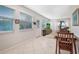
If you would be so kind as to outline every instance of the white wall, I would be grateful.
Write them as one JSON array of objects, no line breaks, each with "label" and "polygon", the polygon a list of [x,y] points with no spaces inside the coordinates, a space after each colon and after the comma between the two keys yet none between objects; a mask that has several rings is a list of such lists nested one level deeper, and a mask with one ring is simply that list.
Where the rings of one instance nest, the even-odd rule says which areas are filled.
[{"label": "white wall", "polygon": [[[5,32],[7,33],[3,32],[5,33],[0,33],[0,50],[2,50],[10,47],[25,40],[29,40],[37,37],[37,36],[41,36],[41,29],[39,28],[36,27],[38,26],[33,25],[32,29],[27,29],[23,31],[20,31],[19,28],[19,24],[15,24],[15,22],[13,26],[14,26],[14,30],[11,32]],[[20,6],[16,5],[18,6],[14,5],[6,5],[6,6],[15,10],[15,15],[13,16],[17,19],[19,17],[19,13],[20,11],[28,14],[32,16],[33,17],[33,21],[45,19],[47,18],[45,18],[42,16],[41,16],[38,14],[27,8],[22,7],[24,6]]]},{"label": "white wall", "polygon": [[51,25],[52,31],[57,31],[58,29],[58,21],[56,19],[52,19],[54,20],[51,20]]}]

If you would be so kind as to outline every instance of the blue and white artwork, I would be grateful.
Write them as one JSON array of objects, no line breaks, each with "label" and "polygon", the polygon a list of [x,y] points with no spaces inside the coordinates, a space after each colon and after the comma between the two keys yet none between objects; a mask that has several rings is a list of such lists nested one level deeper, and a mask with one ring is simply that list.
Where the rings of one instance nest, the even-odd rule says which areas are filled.
[{"label": "blue and white artwork", "polygon": [[79,8],[78,8],[73,12],[72,16],[73,24],[73,26],[79,26]]},{"label": "blue and white artwork", "polygon": [[21,12],[20,15],[20,30],[24,29],[28,29],[32,28],[32,17],[31,16]]},{"label": "blue and white artwork", "polygon": [[2,17],[0,17],[0,31],[12,31],[13,29],[13,23],[12,19],[6,18],[5,19]]},{"label": "blue and white artwork", "polygon": [[74,14],[73,17],[73,25],[77,25],[77,14]]},{"label": "blue and white artwork", "polygon": [[4,6],[0,5],[0,31],[12,31],[13,29],[13,19],[14,15],[13,17],[14,13],[14,10]]},{"label": "blue and white artwork", "polygon": [[10,8],[0,5],[0,16],[8,17],[9,18],[13,18],[14,16],[14,10]]}]

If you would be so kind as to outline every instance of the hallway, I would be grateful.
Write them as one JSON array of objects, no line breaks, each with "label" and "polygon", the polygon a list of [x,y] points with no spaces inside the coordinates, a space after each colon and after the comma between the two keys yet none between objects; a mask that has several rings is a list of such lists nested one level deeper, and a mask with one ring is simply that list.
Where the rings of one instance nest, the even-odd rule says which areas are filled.
[{"label": "hallway", "polygon": [[[73,32],[75,36],[79,38],[79,26],[75,26],[75,25],[79,25],[79,24],[75,23],[78,21],[73,22],[73,21],[78,19],[77,18],[78,13],[76,16],[71,16],[74,12],[72,11],[76,10],[75,8],[79,7],[78,5],[62,5],[64,6],[59,5],[55,6],[57,5],[51,5],[47,6],[41,5],[42,6],[38,5],[40,6],[26,5],[1,5],[0,8],[0,53],[5,54],[11,54],[9,53],[14,54],[55,54],[56,46],[56,39],[54,37],[56,36],[56,32],[57,32],[61,29],[65,28],[69,28],[68,31]],[[79,40],[78,39],[77,43],[78,41],[77,52],[79,52],[78,49],[79,51]],[[62,9],[66,9],[63,11],[62,13]],[[67,52],[63,51],[61,52],[65,53]],[[47,18],[46,16],[47,14]],[[73,19],[71,18],[73,17]],[[68,51],[67,53],[69,53]],[[43,13],[45,14],[42,14]],[[44,36],[45,35],[47,36]]]}]

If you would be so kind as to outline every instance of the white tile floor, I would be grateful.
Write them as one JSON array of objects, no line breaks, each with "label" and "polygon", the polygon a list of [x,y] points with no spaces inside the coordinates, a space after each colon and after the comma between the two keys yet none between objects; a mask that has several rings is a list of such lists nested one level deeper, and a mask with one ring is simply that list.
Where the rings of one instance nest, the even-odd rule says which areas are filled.
[{"label": "white tile floor", "polygon": [[[52,34],[46,36],[42,37],[44,36],[33,39],[27,41],[27,40],[12,47],[8,49],[6,49],[3,51],[2,52],[2,53],[11,54],[55,54],[56,43],[56,39],[54,39],[54,35]],[[67,52],[62,52],[65,53],[69,53]]]}]

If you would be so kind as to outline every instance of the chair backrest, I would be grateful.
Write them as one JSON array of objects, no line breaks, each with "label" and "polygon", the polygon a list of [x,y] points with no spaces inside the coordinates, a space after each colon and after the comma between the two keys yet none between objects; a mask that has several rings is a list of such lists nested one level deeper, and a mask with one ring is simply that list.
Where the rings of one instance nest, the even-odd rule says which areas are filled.
[{"label": "chair backrest", "polygon": [[[76,54],[76,44],[75,44],[75,37],[73,33],[70,33],[70,32],[57,32],[57,36],[55,37],[57,39],[57,43],[59,45],[59,53],[60,53],[60,49],[62,49],[62,50],[67,50],[67,51],[70,51],[70,53],[73,53],[73,45],[74,45],[74,49],[75,49],[74,51],[75,51]],[[58,47],[56,46],[56,47]],[[56,49],[57,49],[57,48]]]},{"label": "chair backrest", "polygon": [[73,33],[65,32],[57,32],[57,35],[60,41],[64,41],[71,42],[73,40],[74,36],[74,34]]}]

